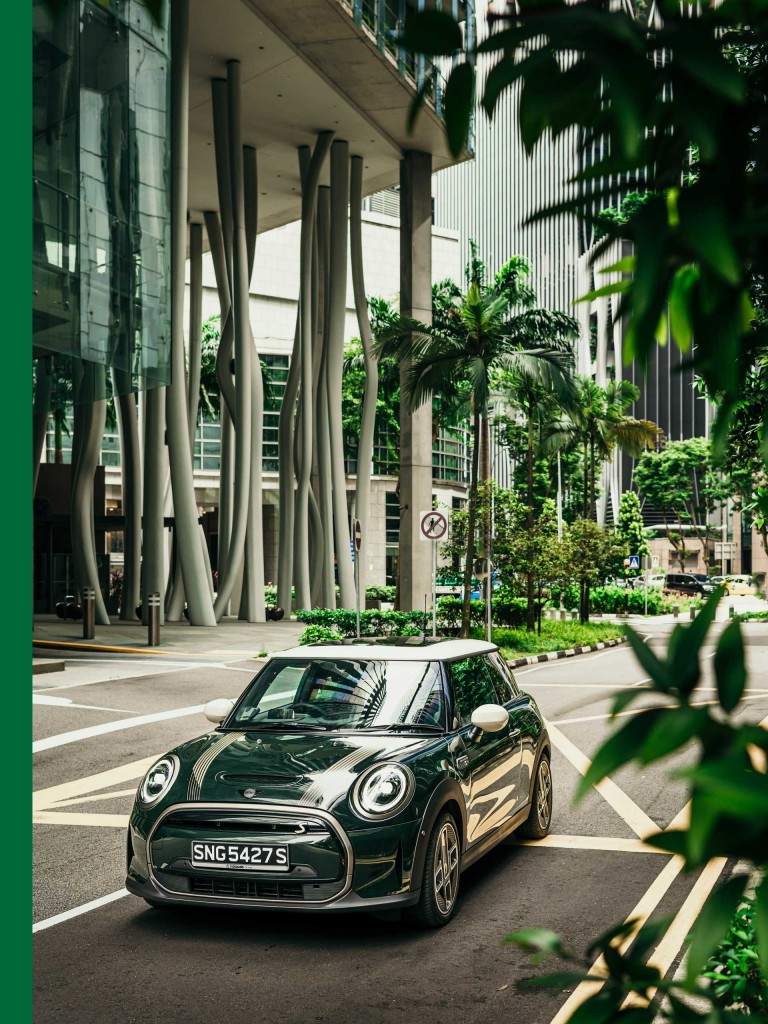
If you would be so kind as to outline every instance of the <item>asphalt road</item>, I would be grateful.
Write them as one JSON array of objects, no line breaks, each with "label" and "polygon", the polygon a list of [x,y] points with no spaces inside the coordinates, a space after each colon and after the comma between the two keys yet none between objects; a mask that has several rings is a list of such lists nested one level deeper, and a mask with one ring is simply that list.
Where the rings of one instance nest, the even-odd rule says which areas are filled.
[{"label": "asphalt road", "polygon": [[[123,896],[125,823],[143,762],[206,729],[198,707],[214,696],[237,696],[255,670],[253,661],[175,661],[117,657],[67,659],[67,672],[34,677],[35,787],[35,1021],[43,1024],[100,1022],[186,1024],[249,1020],[290,1024],[308,1021],[390,1024],[404,1020],[544,1024],[562,1019],[570,991],[518,987],[520,980],[545,969],[531,967],[525,954],[501,942],[507,933],[526,924],[560,931],[567,946],[581,953],[598,933],[641,910],[660,915],[695,908],[694,877],[683,876],[669,857],[649,852],[637,838],[652,826],[667,827],[684,808],[684,789],[666,777],[686,756],[642,770],[624,769],[574,808],[571,800],[583,764],[607,734],[610,690],[642,681],[644,675],[627,647],[519,670],[518,682],[533,693],[552,727],[555,807],[552,835],[543,845],[501,845],[462,876],[459,911],[449,927],[417,933],[398,921],[381,921],[365,915],[323,915],[189,910],[156,911],[132,896]],[[755,625],[746,628],[752,687],[742,712],[756,722],[768,717],[768,629]],[[677,942],[667,942],[664,965],[674,969],[686,927]]]}]

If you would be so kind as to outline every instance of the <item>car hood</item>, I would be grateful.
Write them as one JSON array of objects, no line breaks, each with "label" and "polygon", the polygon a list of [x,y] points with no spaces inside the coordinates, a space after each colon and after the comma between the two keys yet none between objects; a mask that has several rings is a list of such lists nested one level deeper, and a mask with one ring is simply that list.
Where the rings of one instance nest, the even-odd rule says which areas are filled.
[{"label": "car hood", "polygon": [[187,765],[187,799],[220,802],[240,801],[292,803],[328,809],[346,793],[358,775],[376,761],[400,760],[435,741],[436,737],[371,734],[283,733],[230,731],[225,733],[215,732],[178,750]]}]

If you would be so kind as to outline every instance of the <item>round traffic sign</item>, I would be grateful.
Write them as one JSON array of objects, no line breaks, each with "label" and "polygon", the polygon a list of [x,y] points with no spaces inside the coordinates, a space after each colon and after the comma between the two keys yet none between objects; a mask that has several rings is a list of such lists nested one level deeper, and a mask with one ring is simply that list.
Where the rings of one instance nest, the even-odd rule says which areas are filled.
[{"label": "round traffic sign", "polygon": [[427,540],[436,541],[443,539],[447,532],[448,524],[446,516],[442,513],[438,511],[421,512],[420,521],[420,533],[423,539]]},{"label": "round traffic sign", "polygon": [[354,522],[353,538],[354,542],[355,550],[359,552],[361,548],[362,538],[361,523],[359,519],[355,519]]}]

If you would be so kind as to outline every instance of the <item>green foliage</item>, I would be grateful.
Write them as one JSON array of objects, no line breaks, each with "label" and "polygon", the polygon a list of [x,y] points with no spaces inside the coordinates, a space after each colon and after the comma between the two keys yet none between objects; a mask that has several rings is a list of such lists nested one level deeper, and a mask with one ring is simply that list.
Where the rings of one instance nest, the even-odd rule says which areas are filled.
[{"label": "green foliage", "polygon": [[[631,184],[642,170],[645,202],[637,202],[632,216],[601,224],[607,235],[600,247],[620,236],[632,240],[634,256],[624,269],[631,275],[598,291],[621,295],[621,311],[627,318],[624,359],[646,358],[655,348],[670,306],[674,341],[685,351],[696,337],[696,361],[710,394],[718,396],[720,406],[714,435],[720,451],[745,377],[766,340],[766,326],[755,319],[750,294],[754,269],[768,266],[768,223],[763,216],[766,130],[768,126],[768,6],[761,0],[698,5],[692,18],[689,5],[666,2],[654,6],[654,19],[608,0],[574,4],[567,0],[522,0],[494,18],[493,31],[469,53],[458,48],[447,88],[455,98],[445,113],[447,140],[457,154],[467,130],[466,111],[476,88],[474,69],[479,52],[486,55],[483,106],[491,117],[501,94],[515,88],[520,138],[529,153],[543,137],[576,129],[586,148],[599,143],[597,162],[586,157],[566,200],[533,216],[548,217],[568,212],[592,224],[613,197],[616,179]],[[412,50],[429,53],[432,28],[419,12],[409,19],[408,42]]]},{"label": "green foliage", "polygon": [[749,611],[738,614],[739,620],[744,622],[755,621],[768,621],[768,611]]},{"label": "green foliage", "polygon": [[[617,536],[624,547],[627,555],[636,554],[642,558],[650,555],[650,550],[644,530],[639,498],[635,492],[629,491],[622,494],[617,531]],[[633,572],[633,576],[638,574]]]},{"label": "green foliage", "polygon": [[[423,612],[415,611],[406,612],[400,611],[361,610],[360,615],[361,635],[370,636],[387,636],[410,635],[426,631],[428,617]],[[299,610],[296,614],[297,620],[308,625],[334,629],[344,637],[354,637],[356,633],[356,612],[352,609],[315,609],[313,610]]]},{"label": "green foliage", "polygon": [[366,599],[379,600],[390,603],[395,601],[396,587],[388,585],[370,585],[366,587]]},{"label": "green foliage", "polygon": [[689,551],[682,527],[689,527],[702,547],[705,563],[709,554],[714,513],[722,507],[731,495],[731,484],[716,468],[713,462],[711,442],[700,437],[667,442],[661,450],[644,453],[637,463],[634,474],[634,482],[640,494],[662,513],[666,534],[677,555],[680,570],[684,572],[686,555]]},{"label": "green foliage", "polygon": [[753,1014],[768,1013],[768,979],[760,973],[754,917],[754,900],[748,897],[739,908],[726,937],[708,963],[702,976],[711,980],[711,991],[714,1002],[722,1008],[744,1009]]},{"label": "green foliage", "polygon": [[335,629],[328,626],[315,624],[316,625],[309,625],[302,633],[299,638],[299,644],[303,645],[326,642],[340,642],[343,638],[342,634]]},{"label": "green foliage", "polygon": [[504,649],[504,655],[509,658],[524,655],[552,652],[582,646],[587,646],[611,639],[616,639],[622,635],[622,628],[615,624],[602,624],[546,620],[542,621],[542,633],[532,633],[524,629],[497,628],[493,630],[492,637],[494,642]]}]

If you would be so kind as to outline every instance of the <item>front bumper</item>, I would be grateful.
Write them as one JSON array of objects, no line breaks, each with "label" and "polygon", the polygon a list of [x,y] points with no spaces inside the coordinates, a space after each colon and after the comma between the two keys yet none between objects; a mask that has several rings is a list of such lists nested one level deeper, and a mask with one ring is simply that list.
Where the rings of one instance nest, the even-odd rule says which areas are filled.
[{"label": "front bumper", "polygon": [[[347,833],[333,813],[295,805],[260,805],[187,803],[171,805],[151,824],[139,811],[133,814],[129,828],[126,889],[155,903],[291,910],[373,910],[415,904],[420,894],[410,889],[410,874],[419,828],[419,822],[360,829]],[[192,865],[189,856],[191,840],[203,838],[255,843],[276,841],[289,845],[291,870],[286,872],[204,869]]]}]

